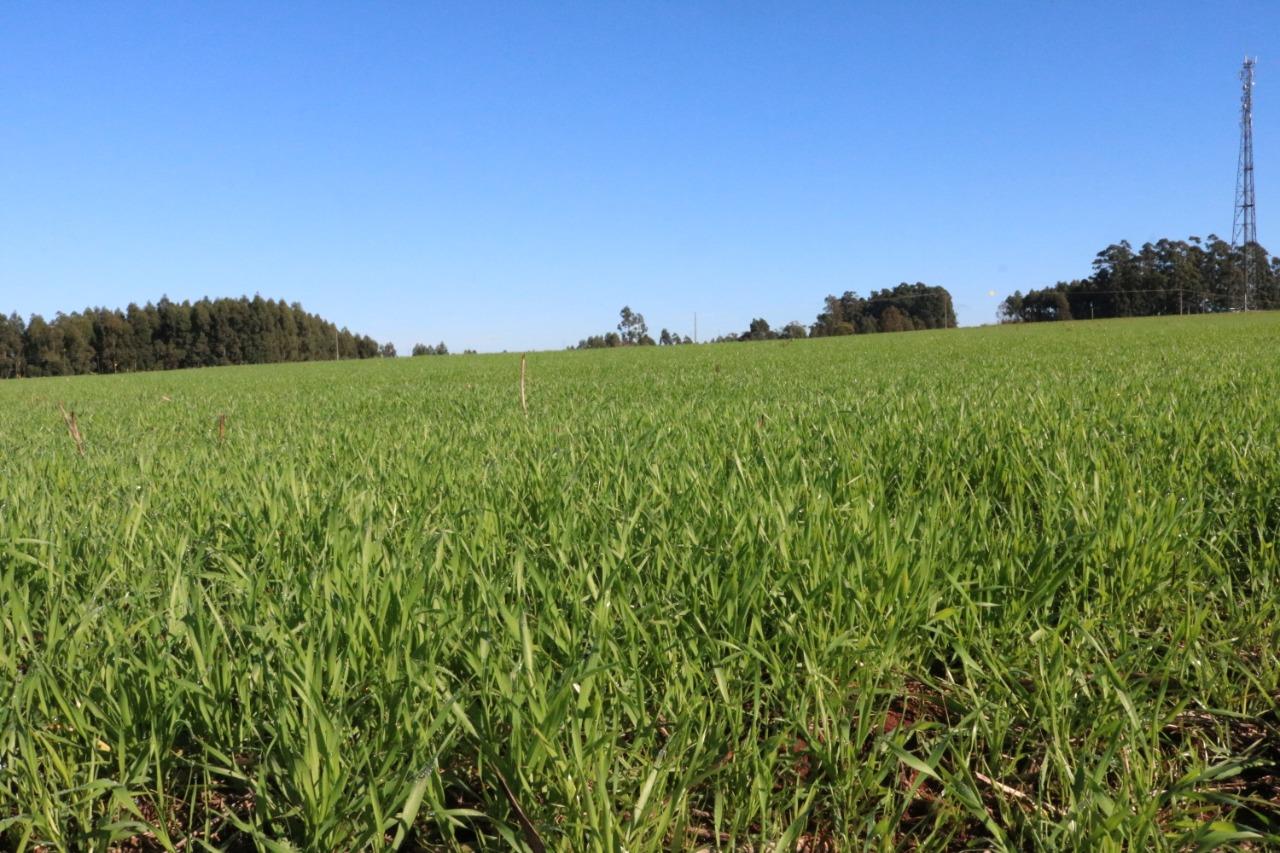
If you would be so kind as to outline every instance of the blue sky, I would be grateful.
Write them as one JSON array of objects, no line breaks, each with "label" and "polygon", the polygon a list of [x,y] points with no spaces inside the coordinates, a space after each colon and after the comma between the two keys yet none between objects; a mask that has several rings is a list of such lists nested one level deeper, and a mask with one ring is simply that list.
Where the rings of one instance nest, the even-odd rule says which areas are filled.
[{"label": "blue sky", "polygon": [[1255,122],[1260,241],[1278,243],[1269,224],[1280,220],[1280,135],[1280,3],[1097,3],[1024,1],[995,3],[159,3],[6,3],[0,6],[0,310],[44,313],[169,298],[253,294],[286,299],[406,351],[417,340],[488,350],[560,347],[612,327],[623,303],[645,313],[651,327],[690,333],[696,311],[702,337],[744,329],[752,317],[811,322],[826,294],[920,280],[950,289],[963,324],[989,323],[1003,294],[1087,274],[1093,254],[1112,241],[1230,233],[1237,147],[1238,67],[1245,51],[1259,56]]}]

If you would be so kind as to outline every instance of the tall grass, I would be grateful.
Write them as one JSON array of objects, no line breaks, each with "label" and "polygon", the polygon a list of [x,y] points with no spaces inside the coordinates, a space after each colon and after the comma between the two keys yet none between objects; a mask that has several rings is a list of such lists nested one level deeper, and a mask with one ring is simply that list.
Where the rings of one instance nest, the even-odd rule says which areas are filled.
[{"label": "tall grass", "polygon": [[[1280,564],[1275,545],[1280,518],[1280,315],[1079,324],[664,350],[531,354],[526,416],[516,393],[519,355],[240,368],[0,383],[0,685],[0,837],[12,849],[603,849],[1168,848],[1280,843]],[[84,455],[69,438],[58,406],[77,413]]]}]

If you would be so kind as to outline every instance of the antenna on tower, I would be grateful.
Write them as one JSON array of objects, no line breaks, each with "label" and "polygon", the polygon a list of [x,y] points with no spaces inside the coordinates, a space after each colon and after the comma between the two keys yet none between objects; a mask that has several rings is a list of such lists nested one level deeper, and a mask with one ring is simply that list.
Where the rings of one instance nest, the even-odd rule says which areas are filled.
[{"label": "antenna on tower", "polygon": [[1242,83],[1240,127],[1241,131],[1232,236],[1232,249],[1240,248],[1243,271],[1243,283],[1242,300],[1244,310],[1248,310],[1250,296],[1260,281],[1257,256],[1256,205],[1254,175],[1252,116],[1255,58],[1246,56],[1239,76]]}]

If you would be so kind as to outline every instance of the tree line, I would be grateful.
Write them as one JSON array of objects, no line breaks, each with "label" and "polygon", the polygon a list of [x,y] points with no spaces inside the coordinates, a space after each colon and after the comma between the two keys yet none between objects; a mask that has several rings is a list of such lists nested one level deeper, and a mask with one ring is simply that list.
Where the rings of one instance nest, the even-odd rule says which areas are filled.
[{"label": "tree line", "polygon": [[[349,331],[304,310],[300,304],[254,296],[175,302],[163,296],[156,304],[130,304],[126,309],[86,308],[83,312],[59,313],[49,322],[36,313],[24,322],[16,313],[0,319],[0,378],[129,372],[212,366],[397,356],[395,347]],[[714,339],[718,341],[745,341],[813,337],[954,327],[956,323],[950,295],[945,288],[903,283],[892,289],[874,291],[866,299],[848,290],[841,296],[827,296],[823,310],[808,328],[794,320],[777,331],[763,318],[753,318],[746,331]],[[655,341],[642,314],[624,306],[616,330],[582,339],[577,348],[691,344],[691,337],[663,329]],[[415,344],[413,356],[449,354],[444,342],[435,346]]]},{"label": "tree line", "polygon": [[[951,294],[944,288],[920,283],[909,284],[904,282],[891,289],[874,290],[865,298],[852,291],[846,291],[840,296],[828,295],[824,302],[824,307],[810,327],[794,320],[775,330],[765,318],[752,318],[746,331],[714,337],[711,342],[754,341],[952,328],[957,325]],[[662,329],[657,342],[650,336],[643,316],[626,305],[621,311],[617,330],[591,336],[580,341],[576,349],[587,349],[642,345],[673,345],[694,343],[691,338]]]},{"label": "tree line", "polygon": [[811,338],[843,335],[954,328],[957,322],[951,295],[945,288],[917,282],[912,285],[904,282],[891,289],[874,290],[865,300],[853,292],[846,292],[840,297],[826,296],[824,309],[809,330]]},{"label": "tree line", "polygon": [[1214,234],[1205,239],[1193,236],[1184,241],[1166,239],[1144,244],[1136,251],[1127,240],[1108,246],[1094,257],[1091,276],[1023,293],[1018,290],[1004,300],[999,309],[1000,322],[1024,322],[1222,312],[1245,308],[1280,309],[1280,257],[1270,257],[1264,247],[1251,243],[1248,248],[1259,275],[1247,294],[1244,285],[1245,247],[1234,247]]},{"label": "tree line", "polygon": [[58,315],[48,321],[36,313],[25,322],[16,313],[0,318],[0,378],[128,372],[226,365],[364,358],[395,353],[393,348],[349,331],[304,310],[300,304],[254,297],[175,302],[166,297],[141,307],[131,303],[125,310],[98,308]]},{"label": "tree line", "polygon": [[[649,346],[658,343],[650,335],[643,315],[633,311],[629,306],[624,306],[620,311],[620,320],[615,330],[597,335],[592,335],[579,341],[577,349],[611,348],[625,346]],[[664,328],[661,335],[663,344],[673,344],[671,334]]]}]

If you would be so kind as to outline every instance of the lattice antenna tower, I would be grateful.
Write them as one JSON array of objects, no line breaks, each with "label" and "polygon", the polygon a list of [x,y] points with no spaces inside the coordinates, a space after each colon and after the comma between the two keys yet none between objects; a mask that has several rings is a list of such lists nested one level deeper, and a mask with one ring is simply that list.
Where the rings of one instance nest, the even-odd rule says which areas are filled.
[{"label": "lattice antenna tower", "polygon": [[1232,238],[1232,247],[1240,249],[1242,255],[1243,275],[1243,309],[1248,310],[1250,297],[1260,282],[1257,253],[1256,214],[1252,123],[1254,75],[1256,59],[1246,56],[1239,76],[1242,84],[1240,128],[1240,142]]}]

